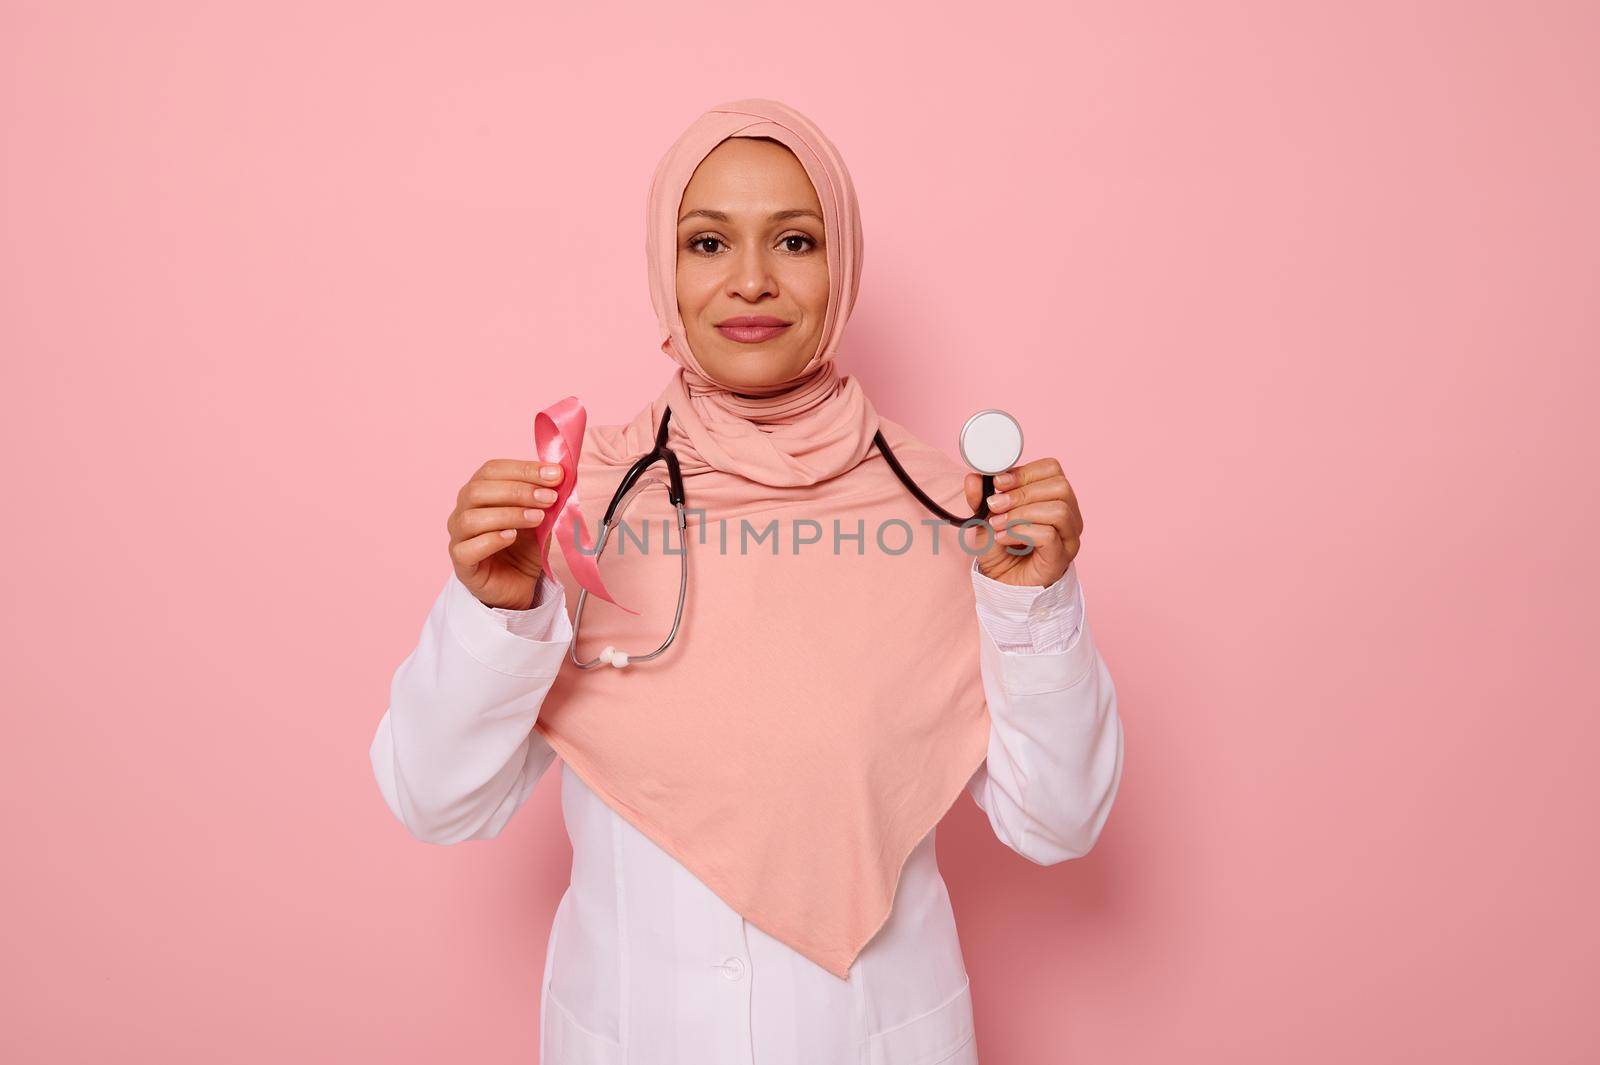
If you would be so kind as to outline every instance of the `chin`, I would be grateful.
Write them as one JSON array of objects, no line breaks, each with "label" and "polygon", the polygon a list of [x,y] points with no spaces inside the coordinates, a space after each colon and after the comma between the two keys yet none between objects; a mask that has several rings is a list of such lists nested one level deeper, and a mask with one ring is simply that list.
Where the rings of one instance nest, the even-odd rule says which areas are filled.
[{"label": "chin", "polygon": [[794,351],[765,350],[758,346],[736,345],[737,350],[729,351],[719,350],[714,364],[708,364],[704,367],[718,383],[731,387],[764,387],[789,381],[803,370],[806,360],[800,359]]}]

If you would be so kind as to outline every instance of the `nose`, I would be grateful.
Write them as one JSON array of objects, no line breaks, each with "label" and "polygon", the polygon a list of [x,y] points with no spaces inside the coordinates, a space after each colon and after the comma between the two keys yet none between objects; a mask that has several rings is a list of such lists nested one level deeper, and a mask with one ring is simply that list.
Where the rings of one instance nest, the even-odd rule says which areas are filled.
[{"label": "nose", "polygon": [[770,259],[766,251],[755,242],[749,242],[744,248],[729,258],[732,270],[729,280],[729,295],[751,302],[756,302],[764,297],[777,295],[778,288]]}]

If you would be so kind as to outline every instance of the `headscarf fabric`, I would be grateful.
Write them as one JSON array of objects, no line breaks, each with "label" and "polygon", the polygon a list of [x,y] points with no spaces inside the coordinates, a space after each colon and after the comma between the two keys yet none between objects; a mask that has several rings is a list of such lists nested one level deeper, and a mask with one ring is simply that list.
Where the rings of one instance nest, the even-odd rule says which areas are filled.
[{"label": "headscarf fabric", "polygon": [[[840,978],[890,915],[903,862],[955,801],[986,755],[989,725],[979,666],[979,636],[966,552],[956,528],[933,518],[900,483],[872,441],[879,430],[909,474],[947,511],[964,507],[963,468],[877,413],[854,378],[838,374],[835,359],[859,286],[863,242],[856,193],[839,152],[809,119],[776,100],[746,99],[712,108],[693,122],[660,161],[647,200],[647,261],[662,350],[680,365],[659,395],[626,424],[587,427],[576,488],[585,512],[599,517],[632,462],[652,449],[661,417],[670,406],[668,445],[679,457],[689,509],[687,598],[679,634],[661,658],[625,667],[581,670],[565,662],[534,725],[573,772],[604,801],[752,923]],[[823,205],[830,299],[818,350],[792,381],[736,394],[706,373],[689,346],[676,301],[677,219],[684,191],[699,163],[724,139],[737,136],[775,138],[799,158]],[[679,535],[664,489],[638,497],[600,562],[607,588],[637,616],[592,599],[585,604],[577,654],[586,661],[608,645],[636,654],[655,648],[670,629],[679,590]],[[552,573],[565,583],[572,610],[577,585],[556,553]]]}]

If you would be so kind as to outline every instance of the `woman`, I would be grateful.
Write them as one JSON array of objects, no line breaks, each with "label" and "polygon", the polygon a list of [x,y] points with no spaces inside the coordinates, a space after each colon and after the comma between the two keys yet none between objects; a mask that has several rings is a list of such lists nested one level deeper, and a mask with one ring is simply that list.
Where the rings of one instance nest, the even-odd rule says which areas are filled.
[{"label": "woman", "polygon": [[[574,645],[562,552],[543,553],[534,539],[563,483],[562,468],[509,458],[487,461],[462,488],[448,523],[453,568],[412,653],[400,667],[370,754],[385,801],[413,835],[436,844],[495,837],[559,754],[564,817],[573,845],[572,881],[556,910],[540,994],[542,1062],[928,1065],[977,1061],[969,983],[934,845],[934,826],[963,790],[970,791],[1004,844],[1041,865],[1084,855],[1098,838],[1119,784],[1124,744],[1110,675],[1093,646],[1073,565],[1083,527],[1072,491],[1054,458],[1028,461],[996,479],[991,534],[935,521],[892,472],[879,440],[938,505],[961,514],[978,507],[982,481],[876,412],[854,379],[840,376],[833,363],[859,284],[862,233],[853,187],[836,149],[808,119],[774,100],[739,100],[704,113],[661,160],[648,199],[647,255],[664,351],[680,364],[663,393],[628,424],[587,429],[573,491],[590,516],[601,516],[630,465],[662,438],[678,457],[690,517],[673,552],[650,531],[679,527],[665,484],[644,488],[622,515],[637,532],[600,556],[604,587],[625,610],[589,598]],[[663,642],[681,594],[685,604],[677,636],[656,660],[629,661]]]}]

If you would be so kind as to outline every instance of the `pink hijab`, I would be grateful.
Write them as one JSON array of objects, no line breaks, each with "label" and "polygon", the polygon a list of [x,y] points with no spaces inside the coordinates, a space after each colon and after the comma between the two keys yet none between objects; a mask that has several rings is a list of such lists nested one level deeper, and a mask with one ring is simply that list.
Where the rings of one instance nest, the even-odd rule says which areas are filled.
[{"label": "pink hijab", "polygon": [[[687,129],[657,166],[646,209],[650,292],[661,327],[662,349],[680,365],[659,396],[626,425],[588,427],[579,466],[578,492],[584,511],[598,521],[627,467],[651,448],[663,410],[671,408],[668,444],[679,456],[689,508],[687,598],[678,637],[662,658],[620,669],[563,666],[535,726],[573,771],[607,803],[753,924],[841,978],[888,916],[904,861],[953,803],[985,756],[989,726],[978,663],[979,639],[966,554],[953,527],[935,522],[896,478],[872,441],[880,429],[902,464],[940,506],[964,514],[963,468],[876,413],[856,380],[838,374],[835,359],[859,286],[863,242],[855,192],[840,154],[811,121],[777,101],[748,99],[713,107]],[[831,295],[819,350],[796,378],[743,399],[708,376],[688,345],[676,301],[677,215],[684,190],[701,159],[730,136],[770,137],[786,145],[802,163],[822,202]],[[654,648],[666,636],[676,606],[680,560],[662,542],[673,512],[661,490],[637,500],[625,521],[638,535],[609,546],[601,564],[607,586],[637,617],[590,598],[577,653],[586,660],[607,644],[635,654]],[[574,606],[578,588],[557,552],[549,560]]]}]

